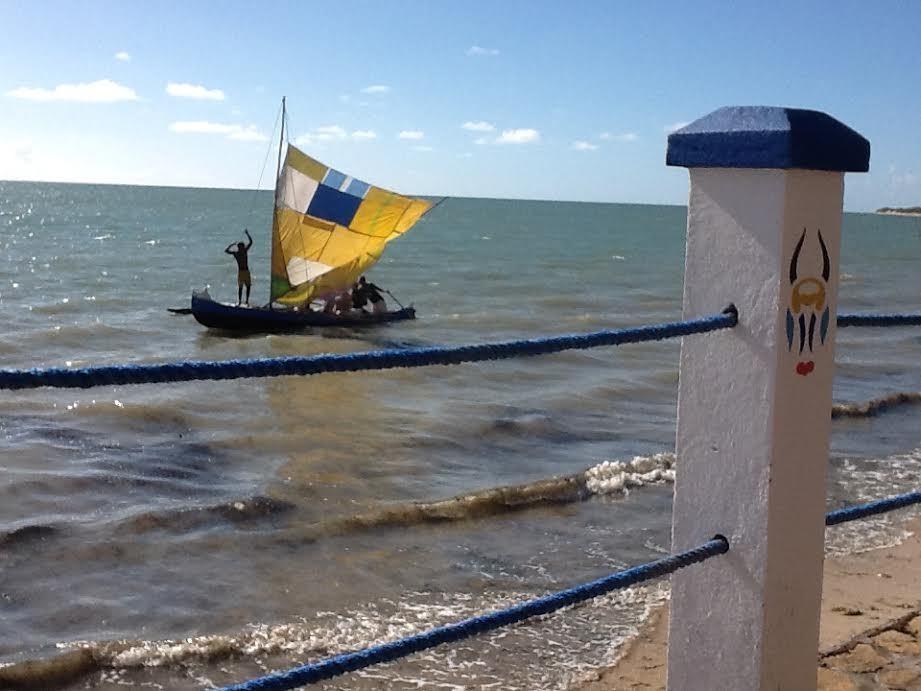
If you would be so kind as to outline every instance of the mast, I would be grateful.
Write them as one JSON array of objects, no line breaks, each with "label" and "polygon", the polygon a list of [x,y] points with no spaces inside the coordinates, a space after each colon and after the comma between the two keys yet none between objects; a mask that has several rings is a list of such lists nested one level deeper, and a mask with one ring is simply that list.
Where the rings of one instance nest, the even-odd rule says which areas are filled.
[{"label": "mast", "polygon": [[277,181],[280,174],[280,167],[285,130],[286,110],[286,97],[282,97],[282,103],[281,126],[276,175],[275,200],[277,203],[277,196],[278,188]]},{"label": "mast", "polygon": [[[282,103],[281,122],[279,146],[277,161],[276,178],[276,183],[274,187],[273,199],[272,226],[271,256],[270,267],[274,265],[276,221],[276,212],[278,200],[278,192],[282,151],[285,133],[286,109],[286,97],[282,97]],[[273,308],[271,280],[271,267],[269,280],[270,286],[270,294],[269,309]]]}]

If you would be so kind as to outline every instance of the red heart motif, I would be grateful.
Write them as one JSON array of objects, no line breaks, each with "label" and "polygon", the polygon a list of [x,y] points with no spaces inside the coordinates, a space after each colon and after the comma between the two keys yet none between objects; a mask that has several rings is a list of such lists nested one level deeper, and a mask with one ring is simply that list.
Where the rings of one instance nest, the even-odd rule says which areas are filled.
[{"label": "red heart motif", "polygon": [[805,376],[812,372],[815,366],[813,361],[807,361],[805,362],[799,362],[796,367],[796,372],[800,375]]}]

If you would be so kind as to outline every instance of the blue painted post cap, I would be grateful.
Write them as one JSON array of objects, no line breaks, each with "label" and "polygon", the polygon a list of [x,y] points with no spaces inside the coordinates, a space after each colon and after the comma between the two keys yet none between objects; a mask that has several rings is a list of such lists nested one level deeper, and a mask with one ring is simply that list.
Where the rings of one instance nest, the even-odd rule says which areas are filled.
[{"label": "blue painted post cap", "polygon": [[697,167],[791,169],[803,169],[848,172],[866,172],[869,168],[870,144],[868,140],[833,117],[818,111],[780,107],[752,106],[731,106],[721,108],[697,120],[669,135],[666,162],[668,166]]}]

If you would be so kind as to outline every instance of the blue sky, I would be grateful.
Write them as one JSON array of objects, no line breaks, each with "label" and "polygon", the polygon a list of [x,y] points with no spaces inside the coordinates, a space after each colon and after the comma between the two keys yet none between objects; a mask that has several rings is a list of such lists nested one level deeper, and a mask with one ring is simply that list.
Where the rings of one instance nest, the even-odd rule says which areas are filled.
[{"label": "blue sky", "polygon": [[377,184],[414,194],[682,204],[688,195],[686,171],[664,166],[667,131],[724,105],[784,105],[824,110],[871,140],[871,173],[847,175],[846,209],[921,204],[921,55],[918,45],[921,3],[915,2],[634,3],[622,2],[394,2],[41,2],[0,0],[0,179],[16,179],[253,188],[270,150],[263,186],[271,185],[275,154],[270,140],[281,95],[287,95],[292,135],[313,157]]}]

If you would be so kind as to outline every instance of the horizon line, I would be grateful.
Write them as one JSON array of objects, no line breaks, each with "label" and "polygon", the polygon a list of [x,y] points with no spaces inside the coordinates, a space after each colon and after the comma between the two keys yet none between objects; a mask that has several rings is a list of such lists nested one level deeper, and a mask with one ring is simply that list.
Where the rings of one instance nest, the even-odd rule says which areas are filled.
[{"label": "horizon line", "polygon": [[[102,186],[115,187],[139,187],[183,190],[181,189],[196,190],[248,192],[270,192],[273,188],[214,187],[206,186],[132,183],[100,182],[11,179],[0,179],[0,184],[12,183],[62,185]],[[511,201],[583,204],[627,205],[642,206],[661,206],[687,208],[687,204],[679,204],[663,202],[638,202],[537,198],[519,197],[502,197],[468,196],[428,194],[407,194],[403,196],[426,198],[439,198],[469,200]],[[882,207],[872,210],[850,210],[844,209],[844,213],[867,214],[874,214],[883,209],[893,207]]]}]

